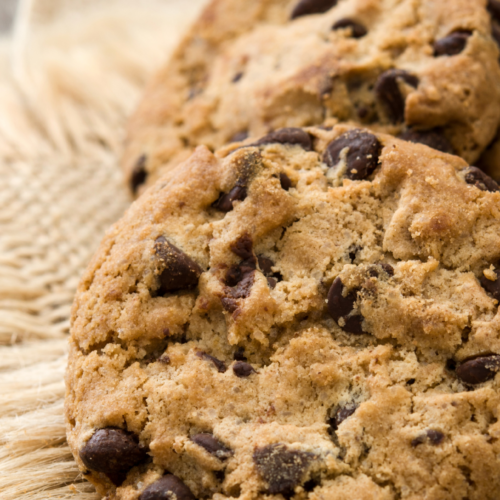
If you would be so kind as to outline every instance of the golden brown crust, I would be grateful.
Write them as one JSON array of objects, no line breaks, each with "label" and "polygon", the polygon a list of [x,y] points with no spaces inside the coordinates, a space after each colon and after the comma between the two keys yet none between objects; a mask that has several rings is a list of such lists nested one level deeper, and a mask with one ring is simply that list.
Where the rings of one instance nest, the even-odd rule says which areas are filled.
[{"label": "golden brown crust", "polygon": [[[105,473],[86,469],[88,478],[111,499],[133,500],[166,473],[175,474],[199,498],[280,499],[282,493],[297,500],[422,498],[426,495],[436,500],[495,499],[500,493],[499,376],[492,372],[488,379],[474,385],[465,381],[462,361],[479,358],[469,376],[482,377],[481,356],[500,354],[498,301],[481,280],[495,281],[494,265],[500,258],[500,193],[480,189],[463,159],[378,133],[380,160],[372,174],[359,163],[349,171],[351,145],[341,150],[338,162],[322,156],[334,141],[347,136],[363,145],[374,137],[346,126],[336,126],[332,130],[306,129],[314,149],[308,151],[307,133],[294,131],[304,145],[236,143],[213,154],[203,145],[181,166],[146,192],[109,232],[82,279],[73,307],[67,401],[68,441],[81,468],[80,452],[99,428],[116,427],[134,433],[153,458],[132,468],[117,489]],[[156,256],[159,237],[164,237],[203,269],[197,288],[158,295],[163,265]],[[195,435],[210,434],[229,451],[221,459],[196,443]],[[235,363],[244,356],[251,369],[235,371]],[[342,296],[331,294],[337,278],[345,289]],[[354,313],[362,333],[348,330]],[[349,313],[342,312],[350,293],[355,295]],[[261,257],[272,260],[269,268]]]},{"label": "golden brown crust", "polygon": [[[451,2],[428,0],[344,0],[324,14],[311,15],[289,20],[295,1],[283,0],[240,3],[235,0],[216,0],[211,3],[170,61],[151,85],[131,121],[122,163],[129,181],[140,157],[145,154],[146,184],[152,184],[161,171],[184,160],[197,145],[204,144],[212,148],[218,148],[242,133],[257,137],[279,127],[316,125],[326,121],[333,125],[337,120],[359,122],[376,130],[397,134],[406,130],[431,130],[443,135],[454,151],[470,163],[475,161],[491,140],[500,120],[500,73],[497,47],[491,36],[491,20],[483,0]],[[404,100],[404,123],[395,123],[377,89],[379,75],[392,68],[403,70],[417,79],[419,84],[398,81],[398,91]],[[465,34],[466,44],[458,54],[435,56],[433,44],[457,31]],[[353,19],[367,28],[367,34],[359,38],[351,38],[349,29],[331,30],[333,23],[346,18]]]}]

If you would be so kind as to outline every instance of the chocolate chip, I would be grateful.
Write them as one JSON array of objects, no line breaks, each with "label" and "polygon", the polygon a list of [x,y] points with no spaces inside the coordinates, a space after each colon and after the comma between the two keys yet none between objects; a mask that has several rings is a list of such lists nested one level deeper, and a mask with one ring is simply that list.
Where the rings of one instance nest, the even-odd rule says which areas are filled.
[{"label": "chocolate chip", "polygon": [[266,493],[275,495],[276,494],[290,495],[296,486],[303,482],[306,471],[314,457],[312,453],[296,450],[292,450],[283,444],[272,444],[256,450],[253,454],[253,459],[256,465],[257,470],[262,478],[268,485]]},{"label": "chocolate chip", "polygon": [[195,443],[203,448],[209,453],[215,456],[220,460],[224,460],[232,456],[233,452],[225,446],[217,439],[211,434],[207,433],[200,433],[195,435],[191,436],[191,440]]},{"label": "chocolate chip", "polygon": [[389,118],[394,123],[399,123],[404,121],[405,102],[398,83],[403,82],[415,88],[419,85],[419,79],[406,71],[397,69],[391,69],[381,74],[378,79],[375,86],[375,93],[378,100],[385,108]]},{"label": "chocolate chip", "polygon": [[251,373],[254,373],[255,371],[251,364],[248,363],[244,361],[237,361],[233,366],[233,370],[234,374],[238,377],[243,378],[247,377],[251,375]]},{"label": "chocolate chip", "polygon": [[241,201],[245,199],[247,195],[247,191],[246,187],[237,185],[227,193],[222,193],[213,205],[214,208],[223,212],[230,212],[233,208],[233,203],[236,201]]},{"label": "chocolate chip", "polygon": [[458,30],[441,39],[434,42],[433,49],[434,47],[434,56],[437,57],[446,55],[447,56],[452,56],[461,53],[464,49],[467,43],[468,38],[472,35],[471,31],[462,30]]},{"label": "chocolate chip", "polygon": [[274,266],[274,262],[269,258],[259,254],[258,259],[258,264],[264,275],[271,275],[273,274],[272,267]]},{"label": "chocolate chip", "polygon": [[434,128],[436,129],[424,130],[419,130],[409,129],[401,133],[398,138],[409,142],[422,144],[442,152],[453,154],[454,150],[452,146],[444,134],[441,128]]},{"label": "chocolate chip", "polygon": [[279,281],[275,278],[269,277],[267,278],[268,286],[272,289],[274,289],[276,286],[278,282]]},{"label": "chocolate chip", "polygon": [[362,325],[363,317],[358,314],[352,314],[357,297],[357,290],[352,290],[344,297],[342,294],[344,286],[339,276],[334,281],[328,293],[328,310],[332,318],[338,323],[340,319],[344,319],[344,325],[340,327],[345,331],[350,333],[359,334],[363,333]]},{"label": "chocolate chip", "polygon": [[350,403],[343,406],[337,407],[334,412],[333,416],[330,417],[329,421],[330,429],[330,433],[331,433],[337,430],[340,424],[354,413],[359,406],[354,403]]},{"label": "chocolate chip", "polygon": [[251,145],[254,146],[258,146],[275,143],[294,145],[298,145],[308,151],[312,150],[312,143],[311,136],[301,128],[282,128],[268,134]]},{"label": "chocolate chip", "polygon": [[240,268],[238,265],[234,265],[230,267],[226,273],[224,282],[228,286],[233,287],[235,286],[241,281],[242,277],[242,273]]},{"label": "chocolate chip", "polygon": [[241,258],[245,260],[253,258],[253,241],[251,237],[248,233],[244,233],[234,242],[230,244],[230,248],[232,252]]},{"label": "chocolate chip", "polygon": [[272,267],[274,266],[274,262],[270,258],[260,255],[258,257],[258,261],[259,267],[263,273],[267,278],[268,284],[272,290],[274,289],[278,281],[282,281],[282,277],[281,273],[277,272],[273,272]]},{"label": "chocolate chip", "polygon": [[221,298],[221,303],[224,309],[230,313],[234,313],[238,308],[238,302],[234,299],[230,297],[225,297]]},{"label": "chocolate chip", "polygon": [[329,10],[337,4],[338,0],[300,0],[296,5],[291,14],[291,19],[293,19],[306,15],[321,13],[327,12]]},{"label": "chocolate chip", "polygon": [[500,302],[500,269],[495,269],[494,271],[496,275],[496,279],[494,281],[490,280],[483,275],[480,280],[481,285],[492,297]]},{"label": "chocolate chip", "polygon": [[87,468],[91,470],[107,474],[115,484],[123,482],[128,471],[147,457],[146,449],[139,444],[135,435],[129,432],[116,428],[104,428],[96,430],[92,436],[82,448],[79,454],[82,461]]},{"label": "chocolate chip", "polygon": [[233,77],[232,82],[232,83],[236,83],[242,78],[244,73],[243,72],[239,72]]},{"label": "chocolate chip", "polygon": [[202,359],[205,359],[212,362],[217,369],[219,373],[223,373],[225,372],[227,368],[224,362],[214,357],[203,351],[198,351],[197,353],[196,351],[196,356]]},{"label": "chocolate chip", "polygon": [[177,291],[193,289],[197,287],[199,278],[202,272],[200,266],[186,254],[169,242],[163,236],[159,236],[155,241],[154,251],[160,262],[160,277],[159,275],[160,287],[158,291],[160,295]]},{"label": "chocolate chip", "polygon": [[131,190],[134,195],[136,194],[139,187],[141,185],[146,181],[147,176],[147,172],[145,168],[147,159],[146,155],[142,154],[138,159],[132,171],[130,178],[130,186]]},{"label": "chocolate chip", "polygon": [[380,263],[378,264],[389,276],[393,276],[394,274],[394,267],[387,263]]},{"label": "chocolate chip", "polygon": [[500,355],[492,354],[494,355],[482,356],[467,360],[459,365],[456,370],[456,374],[459,379],[468,384],[479,384],[487,381],[495,377],[495,375],[500,369]]},{"label": "chocolate chip", "polygon": [[237,361],[247,361],[247,358],[244,353],[245,353],[244,349],[242,346],[238,346],[235,351],[233,355],[233,359]]},{"label": "chocolate chip", "polygon": [[490,177],[477,167],[471,167],[465,168],[465,182],[474,186],[483,191],[494,192],[499,191],[500,189],[499,185]]},{"label": "chocolate chip", "polygon": [[419,435],[411,441],[411,446],[415,447],[426,442],[428,442],[435,446],[441,444],[444,439],[444,434],[440,431],[432,429],[428,429],[424,433]]},{"label": "chocolate chip", "polygon": [[171,474],[167,474],[146,488],[140,496],[138,500],[196,500],[196,498],[187,486],[176,476]]},{"label": "chocolate chip", "polygon": [[284,173],[280,173],[279,176],[280,184],[283,190],[287,191],[292,187],[292,183],[289,177]]},{"label": "chocolate chip", "polygon": [[364,37],[367,33],[366,28],[361,24],[349,18],[343,18],[334,23],[332,30],[342,29],[349,28],[351,29],[351,36],[354,38],[359,38]]},{"label": "chocolate chip", "polygon": [[381,145],[376,136],[367,132],[360,130],[351,130],[328,144],[323,157],[323,161],[330,167],[335,167],[339,162],[341,158],[341,152],[347,148],[347,153],[345,157],[346,163],[346,168],[345,177],[354,180],[362,180],[367,178],[376,168],[379,160]]},{"label": "chocolate chip", "polygon": [[500,21],[500,1],[496,0],[488,0],[487,4],[487,8],[490,13],[496,20]]},{"label": "chocolate chip", "polygon": [[237,133],[232,136],[229,142],[239,142],[243,141],[248,138],[248,131],[242,131]]},{"label": "chocolate chip", "polygon": [[230,296],[234,299],[246,298],[249,297],[254,281],[254,271],[252,271],[244,274],[243,277],[239,283],[229,291]]}]

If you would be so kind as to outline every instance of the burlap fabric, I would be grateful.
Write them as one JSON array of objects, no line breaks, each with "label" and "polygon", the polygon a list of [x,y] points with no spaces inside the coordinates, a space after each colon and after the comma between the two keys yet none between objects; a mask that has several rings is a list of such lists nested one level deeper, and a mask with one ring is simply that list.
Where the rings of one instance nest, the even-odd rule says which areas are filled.
[{"label": "burlap fabric", "polygon": [[56,499],[91,500],[97,498],[91,486],[80,477],[66,443],[63,413],[65,354],[72,298],[80,275],[109,225],[119,217],[130,202],[122,181],[116,158],[121,144],[125,119],[135,105],[147,79],[164,60],[186,26],[196,14],[203,0],[186,2],[179,0],[21,0],[12,36],[0,38],[0,454],[0,496],[1,500],[38,499]]}]

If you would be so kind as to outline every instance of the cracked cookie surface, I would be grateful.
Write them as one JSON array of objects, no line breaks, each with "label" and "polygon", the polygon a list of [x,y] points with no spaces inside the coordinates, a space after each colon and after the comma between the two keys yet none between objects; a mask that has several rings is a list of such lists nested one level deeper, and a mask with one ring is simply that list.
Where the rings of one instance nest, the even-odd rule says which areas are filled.
[{"label": "cracked cookie surface", "polygon": [[131,500],[186,499],[409,499],[492,500],[500,495],[500,425],[498,421],[500,370],[500,267],[500,193],[495,182],[457,157],[366,130],[339,125],[329,130],[317,128],[280,130],[255,142],[236,143],[213,153],[202,146],[170,176],[166,176],[136,202],[106,236],[81,281],[73,307],[66,405],[69,444],[85,476],[109,499]]},{"label": "cracked cookie surface", "polygon": [[321,2],[290,0],[259,0],[252,2],[233,0],[214,0],[209,5],[168,64],[151,85],[130,124],[122,163],[131,189],[136,195],[155,181],[162,172],[184,160],[200,143],[216,149],[231,141],[260,136],[278,128],[354,122],[447,152],[454,152],[470,163],[474,163],[492,139],[500,120],[500,72],[495,34],[498,26],[495,0],[440,0],[345,0]]}]

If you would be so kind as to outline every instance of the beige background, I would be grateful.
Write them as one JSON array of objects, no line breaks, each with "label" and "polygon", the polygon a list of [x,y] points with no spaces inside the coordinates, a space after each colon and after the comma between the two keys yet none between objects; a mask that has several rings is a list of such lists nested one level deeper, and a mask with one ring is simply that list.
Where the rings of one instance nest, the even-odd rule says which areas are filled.
[{"label": "beige background", "polygon": [[[12,36],[0,38],[0,499],[5,500],[65,499],[88,500],[96,498],[92,488],[80,476],[65,441],[63,412],[65,353],[72,297],[80,275],[109,225],[121,215],[130,202],[122,181],[116,158],[121,146],[125,121],[139,99],[145,83],[168,56],[183,31],[199,10],[202,0],[105,0],[22,0]],[[0,0],[0,29],[5,30],[12,10],[13,1]]]}]

